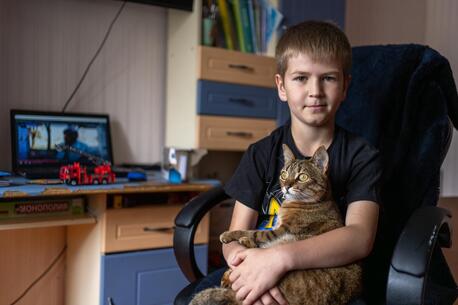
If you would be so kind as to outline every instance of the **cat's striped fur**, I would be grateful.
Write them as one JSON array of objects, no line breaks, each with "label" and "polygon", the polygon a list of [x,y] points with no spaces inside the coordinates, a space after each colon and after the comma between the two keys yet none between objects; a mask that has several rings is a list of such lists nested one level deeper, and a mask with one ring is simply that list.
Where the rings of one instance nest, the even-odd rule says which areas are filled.
[{"label": "cat's striped fur", "polygon": [[[237,241],[248,248],[261,247],[270,247],[276,244],[306,239],[343,226],[340,214],[332,197],[327,176],[329,158],[326,150],[323,146],[318,149],[310,160],[297,160],[287,146],[283,145],[285,163],[280,176],[280,183],[285,199],[281,206],[276,226],[272,231],[248,230],[229,231],[222,234],[220,238],[223,243]],[[343,305],[359,294],[361,289],[361,268],[357,263],[341,267],[294,271],[288,272],[279,284],[279,288],[290,305]],[[190,305],[241,305],[235,298],[235,294],[230,288],[229,276],[230,270],[222,278],[222,288],[216,288],[208,289],[196,295]]]}]

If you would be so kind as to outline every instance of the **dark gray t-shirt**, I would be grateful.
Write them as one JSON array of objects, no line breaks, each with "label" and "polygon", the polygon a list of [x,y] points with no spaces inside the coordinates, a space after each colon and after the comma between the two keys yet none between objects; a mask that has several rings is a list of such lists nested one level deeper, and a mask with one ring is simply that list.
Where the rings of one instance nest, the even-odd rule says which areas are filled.
[{"label": "dark gray t-shirt", "polygon": [[[277,211],[281,205],[282,197],[278,179],[283,163],[283,156],[282,143],[287,144],[298,159],[308,158],[300,153],[294,143],[291,132],[291,124],[286,124],[273,131],[271,135],[249,146],[233,176],[225,186],[225,190],[228,195],[249,207],[258,211],[259,215],[258,222],[258,229],[271,229],[275,224]],[[347,131],[336,125],[333,141],[327,150],[330,158],[328,172],[334,198],[343,216],[349,203],[360,200],[369,200],[380,204],[379,195],[379,182],[381,174],[381,164],[378,151],[364,139]]]}]

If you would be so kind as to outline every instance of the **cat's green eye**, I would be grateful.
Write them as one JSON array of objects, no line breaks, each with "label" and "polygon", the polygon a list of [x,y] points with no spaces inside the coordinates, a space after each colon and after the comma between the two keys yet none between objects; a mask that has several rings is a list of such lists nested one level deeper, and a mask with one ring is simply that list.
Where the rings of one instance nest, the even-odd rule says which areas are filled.
[{"label": "cat's green eye", "polygon": [[300,174],[298,178],[300,182],[306,182],[310,179],[308,175],[303,173],[304,174]]},{"label": "cat's green eye", "polygon": [[282,172],[281,170],[280,179],[280,180],[285,181],[287,179],[288,175],[288,174],[287,172],[283,170]]}]

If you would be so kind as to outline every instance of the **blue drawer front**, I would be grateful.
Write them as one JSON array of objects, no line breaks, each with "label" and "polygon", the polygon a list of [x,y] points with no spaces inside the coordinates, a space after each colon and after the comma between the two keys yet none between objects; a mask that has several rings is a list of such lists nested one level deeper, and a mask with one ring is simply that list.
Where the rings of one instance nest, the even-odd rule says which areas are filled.
[{"label": "blue drawer front", "polygon": [[[172,305],[176,294],[189,283],[180,270],[176,262],[173,249],[164,249],[116,254],[111,254],[102,256],[101,285],[101,305]],[[206,273],[207,269],[207,257],[208,245],[200,245],[195,248],[196,259],[202,272]]]},{"label": "blue drawer front", "polygon": [[223,83],[203,80],[198,80],[198,93],[197,114],[233,116],[244,117],[265,118],[272,119],[276,118],[277,105],[280,101],[278,97],[276,89]]}]

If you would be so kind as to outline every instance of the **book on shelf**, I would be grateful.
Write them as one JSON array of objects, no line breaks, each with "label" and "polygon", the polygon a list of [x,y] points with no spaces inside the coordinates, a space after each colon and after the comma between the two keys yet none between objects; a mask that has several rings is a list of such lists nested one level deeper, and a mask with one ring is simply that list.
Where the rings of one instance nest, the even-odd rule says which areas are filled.
[{"label": "book on shelf", "polygon": [[249,9],[250,11],[249,5],[249,1],[247,0],[237,0],[240,1],[240,10],[241,22],[242,26],[244,43],[245,43],[246,52],[250,53],[254,53],[254,50],[252,42],[251,26],[250,22]]},{"label": "book on shelf", "polygon": [[85,214],[86,210],[86,203],[85,198],[81,197],[70,198],[46,198],[48,199],[40,198],[20,198],[6,202],[2,202],[0,206],[0,221],[4,219],[13,219],[28,218],[48,216],[81,216]]},{"label": "book on shelf", "polygon": [[248,14],[250,33],[250,37],[252,48],[252,52],[254,53],[258,53],[258,49],[256,43],[256,38],[257,34],[255,24],[255,20],[254,5],[253,0],[244,0],[246,1]]},{"label": "book on shelf", "polygon": [[263,47],[264,52],[267,50],[267,46],[272,38],[275,32],[278,28],[283,18],[282,14],[274,7],[268,3],[268,0],[261,0],[267,4],[265,4],[266,14],[265,21],[266,19],[266,27],[264,32],[263,32],[265,36],[265,44]]},{"label": "book on shelf", "polygon": [[236,37],[234,34],[234,23],[231,14],[232,14],[228,7],[226,0],[217,0],[217,5],[219,9],[219,16],[220,16],[225,38],[226,44],[227,49],[232,50],[236,49],[236,45],[234,39]]},{"label": "book on shelf", "polygon": [[267,11],[265,8],[264,0],[258,0],[261,2],[260,15],[260,19],[261,33],[260,37],[261,41],[261,52],[266,52],[267,48],[266,35],[265,36],[266,31],[266,27]]},{"label": "book on shelf", "polygon": [[206,29],[208,38],[208,16],[215,20],[213,27],[214,32],[212,41],[204,40],[203,44],[250,53],[256,53],[261,54],[266,53],[268,44],[272,38],[274,33],[278,28],[283,17],[281,13],[267,0],[209,0],[204,2],[203,12],[202,15],[204,28]]},{"label": "book on shelf", "polygon": [[258,53],[262,53],[262,46],[261,42],[262,32],[263,34],[261,27],[261,16],[262,16],[261,12],[261,8],[260,3],[259,5],[260,0],[252,0],[253,2],[254,19],[255,25],[255,33],[256,45],[256,49]]},{"label": "book on shelf", "polygon": [[242,24],[242,17],[241,4],[240,0],[230,0],[231,4],[232,3],[234,18],[236,26],[239,45],[239,50],[243,52],[247,52],[247,47],[245,43],[246,43],[243,25]]}]

